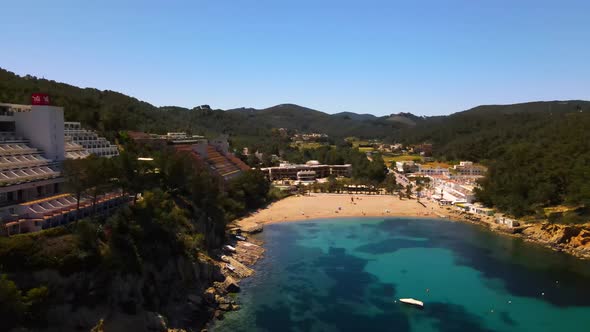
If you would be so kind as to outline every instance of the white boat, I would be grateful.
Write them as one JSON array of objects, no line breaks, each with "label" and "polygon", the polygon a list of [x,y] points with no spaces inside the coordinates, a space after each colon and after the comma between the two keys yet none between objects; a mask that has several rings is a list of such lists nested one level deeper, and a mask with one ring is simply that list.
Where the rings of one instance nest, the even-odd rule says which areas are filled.
[{"label": "white boat", "polygon": [[223,248],[228,251],[233,252],[237,251],[236,250],[235,248],[229,245],[225,245]]},{"label": "white boat", "polygon": [[236,235],[235,238],[242,241],[245,241],[246,239],[245,237],[238,235]]},{"label": "white boat", "polygon": [[399,300],[400,302],[416,306],[422,308],[423,308],[424,304],[423,302],[412,298],[400,298]]}]

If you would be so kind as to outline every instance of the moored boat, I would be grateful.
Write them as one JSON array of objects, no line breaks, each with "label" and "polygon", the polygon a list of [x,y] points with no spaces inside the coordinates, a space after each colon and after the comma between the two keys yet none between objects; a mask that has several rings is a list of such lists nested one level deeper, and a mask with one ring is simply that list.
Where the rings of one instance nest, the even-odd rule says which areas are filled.
[{"label": "moored boat", "polygon": [[416,306],[422,308],[424,307],[424,303],[421,301],[411,298],[402,298],[398,300],[400,301],[400,302]]}]

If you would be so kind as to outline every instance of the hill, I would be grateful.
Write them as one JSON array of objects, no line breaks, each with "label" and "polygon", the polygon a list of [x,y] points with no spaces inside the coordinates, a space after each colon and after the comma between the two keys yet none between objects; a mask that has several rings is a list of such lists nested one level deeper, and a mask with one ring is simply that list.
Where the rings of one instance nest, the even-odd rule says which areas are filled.
[{"label": "hill", "polygon": [[[522,104],[481,106],[462,112],[443,117],[428,118],[411,129],[402,130],[397,133],[398,137],[408,143],[431,142],[434,146],[434,153],[438,158],[450,160],[466,160],[481,161],[489,166],[489,173],[482,182],[482,188],[478,193],[479,199],[488,205],[496,207],[502,211],[519,216],[537,213],[541,215],[544,207],[562,204],[585,207],[590,206],[590,126],[590,101],[566,101],[536,102]],[[581,220],[575,214],[569,217],[572,221]],[[579,211],[583,214],[584,208]]]},{"label": "hill", "polygon": [[242,124],[247,124],[250,126],[264,126],[268,128],[285,128],[292,129],[304,132],[320,132],[336,138],[349,136],[366,137],[384,137],[390,135],[392,131],[403,127],[406,125],[395,123],[390,123],[374,116],[365,114],[363,115],[347,112],[333,115],[297,105],[291,104],[283,104],[263,109],[240,108],[226,111],[230,115],[235,116],[237,115],[242,116]]},{"label": "hill", "polygon": [[333,117],[339,117],[347,119],[358,120],[362,121],[367,120],[374,120],[378,118],[374,115],[370,114],[359,114],[352,112],[342,112],[338,113],[332,114]]},{"label": "hill", "polygon": [[403,124],[407,126],[414,126],[418,123],[423,121],[425,117],[420,117],[410,113],[401,112],[401,113],[396,114],[392,114],[389,116],[385,118],[385,120],[391,122],[395,122]]},{"label": "hill", "polygon": [[184,131],[209,135],[227,133],[237,136],[253,136],[257,137],[270,135],[271,128],[285,128],[307,132],[321,132],[337,138],[349,136],[366,137],[384,137],[390,135],[391,131],[403,127],[403,124],[388,122],[373,116],[362,115],[349,117],[335,116],[293,104],[283,104],[263,109],[241,108],[224,111],[211,109],[207,104],[190,109],[173,106],[158,107],[114,91],[83,88],[31,76],[20,76],[0,68],[0,102],[28,104],[31,93],[42,92],[50,95],[54,104],[63,106],[66,120],[83,122],[85,126],[99,130],[108,135],[122,129],[139,130],[151,132]]}]

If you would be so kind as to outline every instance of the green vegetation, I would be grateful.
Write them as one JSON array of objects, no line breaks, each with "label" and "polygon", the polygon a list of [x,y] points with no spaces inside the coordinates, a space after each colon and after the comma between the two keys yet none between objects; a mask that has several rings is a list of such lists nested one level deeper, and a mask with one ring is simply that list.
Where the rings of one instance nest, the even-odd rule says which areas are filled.
[{"label": "green vegetation", "polygon": [[[143,275],[147,268],[161,270],[171,261],[182,257],[191,260],[218,248],[224,243],[226,222],[253,210],[259,208],[279,196],[276,192],[270,192],[270,184],[259,171],[246,171],[240,176],[227,183],[223,183],[186,155],[165,152],[155,153],[153,162],[139,162],[132,146],[128,146],[120,156],[109,159],[91,157],[83,160],[68,161],[64,170],[68,186],[80,194],[87,194],[94,198],[101,193],[118,187],[137,199],[135,204],[122,208],[110,218],[96,216],[65,226],[39,232],[0,238],[0,272],[6,274],[0,281],[0,303],[10,303],[0,307],[0,317],[11,317],[3,321],[8,327],[21,326],[32,327],[45,321],[45,312],[36,308],[62,304],[67,300],[58,297],[46,299],[53,289],[34,283],[36,279],[27,277],[36,271],[54,270],[65,276],[82,273],[92,274],[95,279],[106,283],[117,275]],[[162,298],[153,298],[150,303],[159,303]],[[96,305],[93,301],[82,304]],[[165,295],[151,294],[156,297]],[[28,280],[21,285],[21,280]]]},{"label": "green vegetation", "polygon": [[429,119],[418,125],[413,130],[400,133],[407,142],[418,142],[429,141],[434,143],[435,154],[439,159],[480,161],[489,166],[488,176],[481,182],[482,189],[477,192],[478,198],[487,205],[516,216],[521,216],[539,213],[543,207],[564,204],[590,206],[590,120],[590,102],[572,101],[570,102],[545,102],[500,106],[484,106],[446,117],[440,117]]},{"label": "green vegetation", "polygon": [[[231,143],[234,148],[250,147],[252,152],[258,150],[266,155],[275,154],[295,163],[309,160],[310,151],[322,150],[327,147],[304,146],[301,151],[295,153],[287,134],[282,136],[276,128],[286,128],[291,131],[327,133],[336,149],[348,146],[369,150],[370,139],[380,138],[386,141],[416,144],[426,142],[433,143],[435,158],[442,161],[472,160],[482,162],[490,167],[490,173],[483,182],[478,196],[487,204],[517,216],[537,213],[542,207],[563,204],[588,206],[589,196],[588,131],[584,129],[590,127],[590,103],[583,101],[553,102],[535,102],[522,104],[482,106],[452,115],[423,118],[404,113],[383,117],[350,113],[330,115],[292,104],[279,105],[261,110],[243,108],[225,111],[215,110],[206,105],[189,109],[177,107],[157,107],[116,92],[85,89],[30,76],[21,77],[5,70],[0,70],[0,101],[27,104],[32,92],[45,92],[51,96],[54,104],[64,106],[66,120],[83,122],[85,126],[97,129],[111,139],[120,138],[119,130],[140,130],[152,132],[183,131],[208,135],[227,133],[232,134]],[[263,162],[249,160],[252,166],[272,165],[267,156]],[[386,164],[406,157],[383,156]],[[342,146],[343,137],[356,137]],[[356,177],[370,178],[369,174],[355,174]],[[363,168],[363,162],[353,162]]]},{"label": "green vegetation", "polygon": [[37,326],[43,323],[43,316],[46,312],[48,308],[49,291],[47,287],[43,286],[30,289],[24,294],[13,281],[9,280],[4,273],[0,277],[0,328],[4,331],[9,330],[17,326],[17,322],[25,320],[32,326]]},{"label": "green vegetation", "polygon": [[289,104],[279,105],[261,110],[247,109],[223,110],[213,110],[207,104],[190,109],[172,106],[166,107],[156,107],[150,104],[113,91],[103,91],[89,88],[83,89],[70,85],[31,76],[22,77],[0,68],[0,102],[23,104],[30,104],[30,93],[41,92],[50,94],[53,104],[64,107],[66,121],[80,121],[87,127],[99,130],[109,138],[113,139],[119,130],[138,130],[159,133],[170,131],[184,131],[191,133],[212,136],[224,133],[230,133],[238,139],[249,143],[272,137],[272,128],[285,128],[294,129],[304,132],[321,132],[333,137],[357,136],[364,137],[384,137],[390,134],[391,130],[404,127],[403,123],[387,121],[383,118],[361,119],[354,119],[331,115],[299,106]]}]

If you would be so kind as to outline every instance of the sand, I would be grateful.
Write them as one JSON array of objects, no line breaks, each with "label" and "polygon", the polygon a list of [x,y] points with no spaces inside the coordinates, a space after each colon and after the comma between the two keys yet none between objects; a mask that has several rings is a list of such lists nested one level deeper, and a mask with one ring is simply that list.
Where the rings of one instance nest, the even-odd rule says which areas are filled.
[{"label": "sand", "polygon": [[401,200],[396,196],[386,195],[365,195],[331,194],[312,193],[304,196],[292,196],[274,203],[236,222],[237,226],[245,230],[255,227],[260,224],[295,221],[310,219],[353,217],[410,216],[415,217],[449,217],[448,211],[432,202],[405,199]]}]

